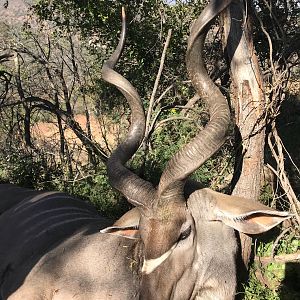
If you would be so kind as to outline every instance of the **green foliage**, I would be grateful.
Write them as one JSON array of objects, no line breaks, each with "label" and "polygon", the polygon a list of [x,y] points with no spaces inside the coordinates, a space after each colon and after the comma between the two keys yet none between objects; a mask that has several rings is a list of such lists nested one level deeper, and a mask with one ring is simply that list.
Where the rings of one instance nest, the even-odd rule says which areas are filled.
[{"label": "green foliage", "polygon": [[[264,31],[261,28],[260,22],[254,17],[254,41],[262,63],[269,60],[269,47],[268,37],[273,41],[272,42],[272,58],[275,60],[282,56],[286,58],[294,51],[298,51],[300,34],[299,29],[299,15],[300,9],[298,1],[290,1],[280,0],[275,2],[274,0],[268,2],[261,0],[255,0],[253,3],[257,13],[256,17],[260,18],[263,23]],[[270,65],[266,64],[266,68]],[[265,34],[266,31],[269,37]]]},{"label": "green foliage", "polygon": [[221,150],[214,155],[199,168],[192,176],[192,178],[200,182],[205,186],[209,186],[219,190],[229,191],[230,181],[231,183],[231,178],[230,174],[233,174],[233,149],[229,143],[226,143]]},{"label": "green foliage", "polygon": [[[184,61],[189,27],[192,21],[197,16],[204,6],[203,1],[190,2],[186,1],[178,1],[173,5],[168,5],[164,0],[114,1],[107,1],[99,0],[95,1],[61,0],[50,1],[46,0],[40,0],[33,8],[33,12],[43,20],[50,20],[63,31],[72,32],[80,32],[86,39],[86,43],[91,43],[91,51],[98,55],[99,64],[111,54],[117,43],[121,20],[120,15],[122,6],[125,6],[127,17],[127,28],[126,47],[118,67],[124,76],[129,79],[137,89],[144,100],[149,98],[158,68],[163,44],[168,29],[173,29],[173,34],[164,68],[164,78],[160,83],[159,92],[164,90],[170,83],[182,81],[186,79],[185,63],[177,63]],[[114,89],[101,84],[103,95],[113,97],[115,106],[118,100]]]},{"label": "green foliage", "polygon": [[264,204],[267,205],[271,205],[270,204],[273,199],[273,193],[271,184],[268,183],[261,187],[260,201]]},{"label": "green foliage", "polygon": [[[180,117],[179,111],[175,109],[170,109],[169,115],[162,117],[162,121],[170,117],[169,121],[158,127],[156,129],[151,136],[151,147],[144,158],[145,153],[138,152],[131,164],[134,170],[139,170],[142,165],[143,173],[144,178],[157,185],[159,182],[160,177],[168,162],[178,150],[182,148],[190,141],[194,138],[197,133],[201,130],[192,119],[190,120],[170,119],[173,117]],[[233,151],[232,146],[227,142],[220,151],[202,165],[191,177],[206,186],[213,186],[218,189],[220,184],[225,187],[230,183],[225,177],[232,172],[233,168],[232,151]],[[197,109],[202,112],[202,107]],[[143,166],[143,160],[145,158],[145,163]]]},{"label": "green foliage", "polygon": [[275,293],[271,290],[262,285],[262,283],[256,278],[255,274],[255,270],[253,267],[250,272],[250,279],[248,284],[245,288],[245,295],[244,300],[257,300],[261,299],[268,300],[280,300],[280,299],[279,295],[275,292]]},{"label": "green foliage", "polygon": [[[39,155],[36,153],[30,152],[23,149],[11,148],[11,152],[5,156],[1,155],[0,158],[0,181],[8,181],[25,187],[42,188],[44,183],[51,181],[55,178],[60,175],[60,170],[47,162],[47,158],[43,155]],[[49,188],[49,185],[46,186]]]},{"label": "green foliage", "polygon": [[145,176],[147,179],[155,184],[158,184],[160,176],[167,163],[173,155],[195,135],[196,131],[194,124],[190,122],[181,122],[177,120],[167,122],[164,126],[160,127],[153,133],[151,141],[151,149],[147,155],[146,159],[145,170]]},{"label": "green foliage", "polygon": [[[156,109],[155,114],[162,110],[157,123],[150,140],[151,146],[147,153],[139,152],[131,163],[131,167],[156,185],[161,174],[170,158],[193,137],[199,129],[194,121],[186,121],[174,120],[183,116],[177,106],[184,105],[194,92],[190,85],[181,83],[187,79],[184,61],[189,27],[204,6],[206,1],[177,1],[171,5],[162,0],[115,1],[111,0],[84,1],[80,0],[38,0],[32,11],[39,16],[41,20],[50,20],[56,29],[52,32],[41,22],[37,31],[29,26],[22,31],[11,36],[8,29],[3,45],[12,43],[22,55],[22,83],[27,95],[41,95],[48,100],[53,100],[54,94],[52,84],[43,73],[43,66],[48,66],[59,95],[61,109],[65,109],[61,93],[63,87],[57,73],[64,73],[75,114],[85,110],[83,95],[91,111],[97,110],[98,115],[108,115],[117,123],[130,115],[127,108],[123,108],[125,101],[116,90],[99,80],[101,64],[111,53],[116,46],[120,29],[120,17],[121,5],[126,7],[128,30],[126,46],[123,57],[117,67],[125,77],[129,79],[137,89],[146,107],[153,87],[167,30],[172,29],[172,38],[169,46],[162,76],[157,93],[159,96],[170,84],[174,86]],[[24,150],[19,140],[13,140],[8,146],[0,151],[0,180],[40,189],[44,188],[64,191],[89,201],[109,217],[116,218],[129,208],[127,202],[115,191],[109,185],[104,167],[100,165],[96,170],[88,165],[79,169],[76,175],[70,173],[62,163],[53,162],[43,151],[37,152]],[[287,299],[300,299],[300,295],[284,282],[292,276],[291,282],[300,275],[286,264],[272,263],[263,267],[254,265],[250,273],[250,280],[245,289],[245,299]],[[293,35],[297,35],[296,16],[300,9],[293,1],[289,1],[290,11],[286,11],[283,1],[277,1],[273,11],[283,26],[283,31],[274,21],[265,1],[256,0],[253,5],[259,8],[259,15],[263,20],[273,40],[273,58],[285,57],[293,45]],[[233,172],[233,149],[229,142],[196,172],[192,177],[207,186],[212,185],[217,188],[221,184],[229,185],[227,175]],[[260,22],[254,22],[254,40],[264,68],[269,69],[269,52],[267,40],[262,30],[256,25]],[[290,235],[277,244],[276,254],[293,253],[300,249],[299,239],[295,236]],[[19,110],[18,114],[14,112],[6,119],[2,118],[1,132],[8,136],[16,134],[5,127],[14,128],[23,112]],[[76,39],[76,66],[80,72],[80,81],[68,71],[72,63],[68,37]],[[221,50],[220,44],[215,39],[204,54],[209,61],[209,66],[217,65],[219,58],[215,53]],[[287,131],[281,130],[284,137],[293,137],[288,141],[284,140],[285,144],[295,152],[295,156],[299,158],[297,145],[300,140],[294,138],[295,127]],[[260,243],[257,250],[257,256],[269,256],[274,242]],[[255,273],[259,268],[269,282],[274,283],[271,287],[266,287],[256,278]],[[273,196],[269,186],[265,186],[262,195],[263,202],[269,204]],[[277,124],[283,126],[292,122],[299,127],[299,115],[292,119],[285,120],[279,119]],[[197,107],[197,123],[205,124],[207,117]],[[0,65],[0,77],[4,75],[4,70],[14,73],[14,66]],[[33,120],[50,120],[49,115],[37,115]],[[161,123],[168,118],[173,118],[172,121]]]},{"label": "green foliage", "polygon": [[[250,275],[248,284],[245,287],[245,300],[256,300],[260,299],[273,300],[295,300],[300,298],[300,288],[299,284],[300,280],[300,272],[299,263],[286,263],[272,262],[261,265],[259,262],[259,257],[270,257],[274,246],[274,241],[270,242],[263,242],[259,242],[256,252],[257,259],[250,270]],[[300,250],[300,238],[293,232],[280,240],[276,248],[276,255],[281,255],[295,253]],[[260,280],[256,279],[260,277]]]},{"label": "green foliage", "polygon": [[119,217],[131,207],[128,203],[117,191],[113,190],[108,181],[107,175],[105,170],[98,170],[98,171],[85,178],[78,181],[74,181],[73,184],[69,183],[65,186],[64,190],[68,193],[75,195],[80,199],[84,199],[90,202],[101,212],[105,215],[113,219],[115,219]]},{"label": "green foliage", "polygon": [[90,202],[101,212],[105,215],[112,218],[117,218],[123,213],[128,210],[130,206],[117,191],[113,190],[108,181],[105,168],[97,170],[89,170],[89,175],[79,180],[71,179],[61,165],[52,164],[44,154],[40,155],[34,152],[28,152],[26,153],[19,149],[15,150],[5,157],[0,155],[0,181],[13,183],[21,186],[38,189],[55,190],[63,191],[79,198]]}]

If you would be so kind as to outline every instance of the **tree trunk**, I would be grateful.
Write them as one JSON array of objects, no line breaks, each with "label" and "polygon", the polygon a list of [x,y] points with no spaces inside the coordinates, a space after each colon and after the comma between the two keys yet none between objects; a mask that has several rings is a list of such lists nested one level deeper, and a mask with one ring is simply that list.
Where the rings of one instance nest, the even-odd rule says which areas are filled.
[{"label": "tree trunk", "polygon": [[25,101],[25,96],[22,84],[21,77],[21,72],[20,67],[19,56],[20,55],[16,54],[14,59],[15,67],[15,79],[18,93],[21,101],[22,101],[24,110],[25,110],[24,123],[24,131],[25,143],[27,147],[32,148],[33,148],[33,146],[31,140],[31,133],[30,129],[31,121],[31,110],[29,106]]},{"label": "tree trunk", "polygon": [[[263,165],[264,157],[265,121],[264,123],[265,105],[265,99],[263,82],[256,54],[253,45],[250,20],[249,11],[249,7],[245,9],[243,1],[239,0],[231,4],[222,16],[224,25],[224,43],[229,60],[232,83],[231,89],[232,95],[231,97],[236,119],[236,146],[237,151],[236,156],[235,173],[233,183],[233,194],[247,198],[258,200],[260,195],[260,183]],[[244,265],[247,270],[251,252],[251,246],[252,242],[251,238],[243,234],[240,234],[241,244],[241,252]]]}]

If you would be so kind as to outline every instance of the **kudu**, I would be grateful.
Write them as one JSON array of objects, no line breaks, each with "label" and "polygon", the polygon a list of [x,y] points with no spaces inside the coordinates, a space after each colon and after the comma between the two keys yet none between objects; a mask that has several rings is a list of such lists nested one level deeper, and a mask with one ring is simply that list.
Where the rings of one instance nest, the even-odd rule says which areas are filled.
[{"label": "kudu", "polygon": [[207,74],[202,57],[202,52],[206,34],[212,21],[231,1],[212,0],[192,26],[186,57],[188,73],[196,90],[207,103],[210,114],[210,122],[194,139],[172,157],[164,171],[156,188],[126,168],[125,164],[137,150],[144,136],[145,126],[144,112],[138,93],[126,79],[113,70],[121,54],[125,38],[125,18],[123,14],[121,37],[115,52],[103,66],[102,78],[117,87],[126,98],[131,108],[132,120],[127,136],[112,154],[107,163],[108,176],[113,187],[119,190],[136,208],[126,214],[112,226],[86,203],[62,193],[34,191],[9,185],[1,185],[0,250],[0,287],[2,299],[31,299],[160,299],[234,299],[236,283],[236,262],[237,244],[234,229],[250,234],[264,232],[289,217],[288,213],[274,210],[254,201],[218,193],[206,188],[200,189],[194,186],[185,190],[187,177],[216,152],[223,143],[230,118],[229,110],[226,100]]}]

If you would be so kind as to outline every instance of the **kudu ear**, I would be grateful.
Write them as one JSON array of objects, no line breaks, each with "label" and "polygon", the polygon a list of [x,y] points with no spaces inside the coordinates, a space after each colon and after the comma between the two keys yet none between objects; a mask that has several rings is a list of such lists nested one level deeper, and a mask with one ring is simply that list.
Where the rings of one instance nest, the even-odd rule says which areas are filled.
[{"label": "kudu ear", "polygon": [[265,232],[274,227],[286,219],[290,218],[292,214],[285,212],[275,210],[262,204],[262,203],[241,197],[222,194],[209,189],[204,189],[206,195],[214,205],[214,212],[212,216],[213,220],[221,221],[225,224],[241,232],[248,234],[257,234]]},{"label": "kudu ear", "polygon": [[100,230],[101,233],[106,233],[132,239],[137,239],[140,237],[139,230],[140,213],[138,209],[134,208],[132,209],[126,213],[111,226]]}]

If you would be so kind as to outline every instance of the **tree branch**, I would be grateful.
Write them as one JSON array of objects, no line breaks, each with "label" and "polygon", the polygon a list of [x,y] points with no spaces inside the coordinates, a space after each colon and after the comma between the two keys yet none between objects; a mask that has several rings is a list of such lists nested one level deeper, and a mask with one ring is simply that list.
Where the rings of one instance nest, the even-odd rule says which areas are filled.
[{"label": "tree branch", "polygon": [[273,256],[260,257],[256,256],[255,259],[255,261],[260,263],[262,264],[266,264],[274,262],[284,263],[291,262],[296,262],[300,261],[300,251],[297,251],[297,252],[290,254],[283,254],[272,257]]},{"label": "tree branch", "polygon": [[146,141],[149,135],[149,130],[151,117],[154,105],[155,97],[158,87],[159,82],[162,72],[165,60],[167,49],[169,45],[171,37],[172,31],[170,28],[168,31],[168,33],[164,47],[161,58],[160,62],[160,66],[158,71],[153,89],[151,97],[150,96],[149,106],[146,118],[146,126],[145,135],[145,139]]}]

